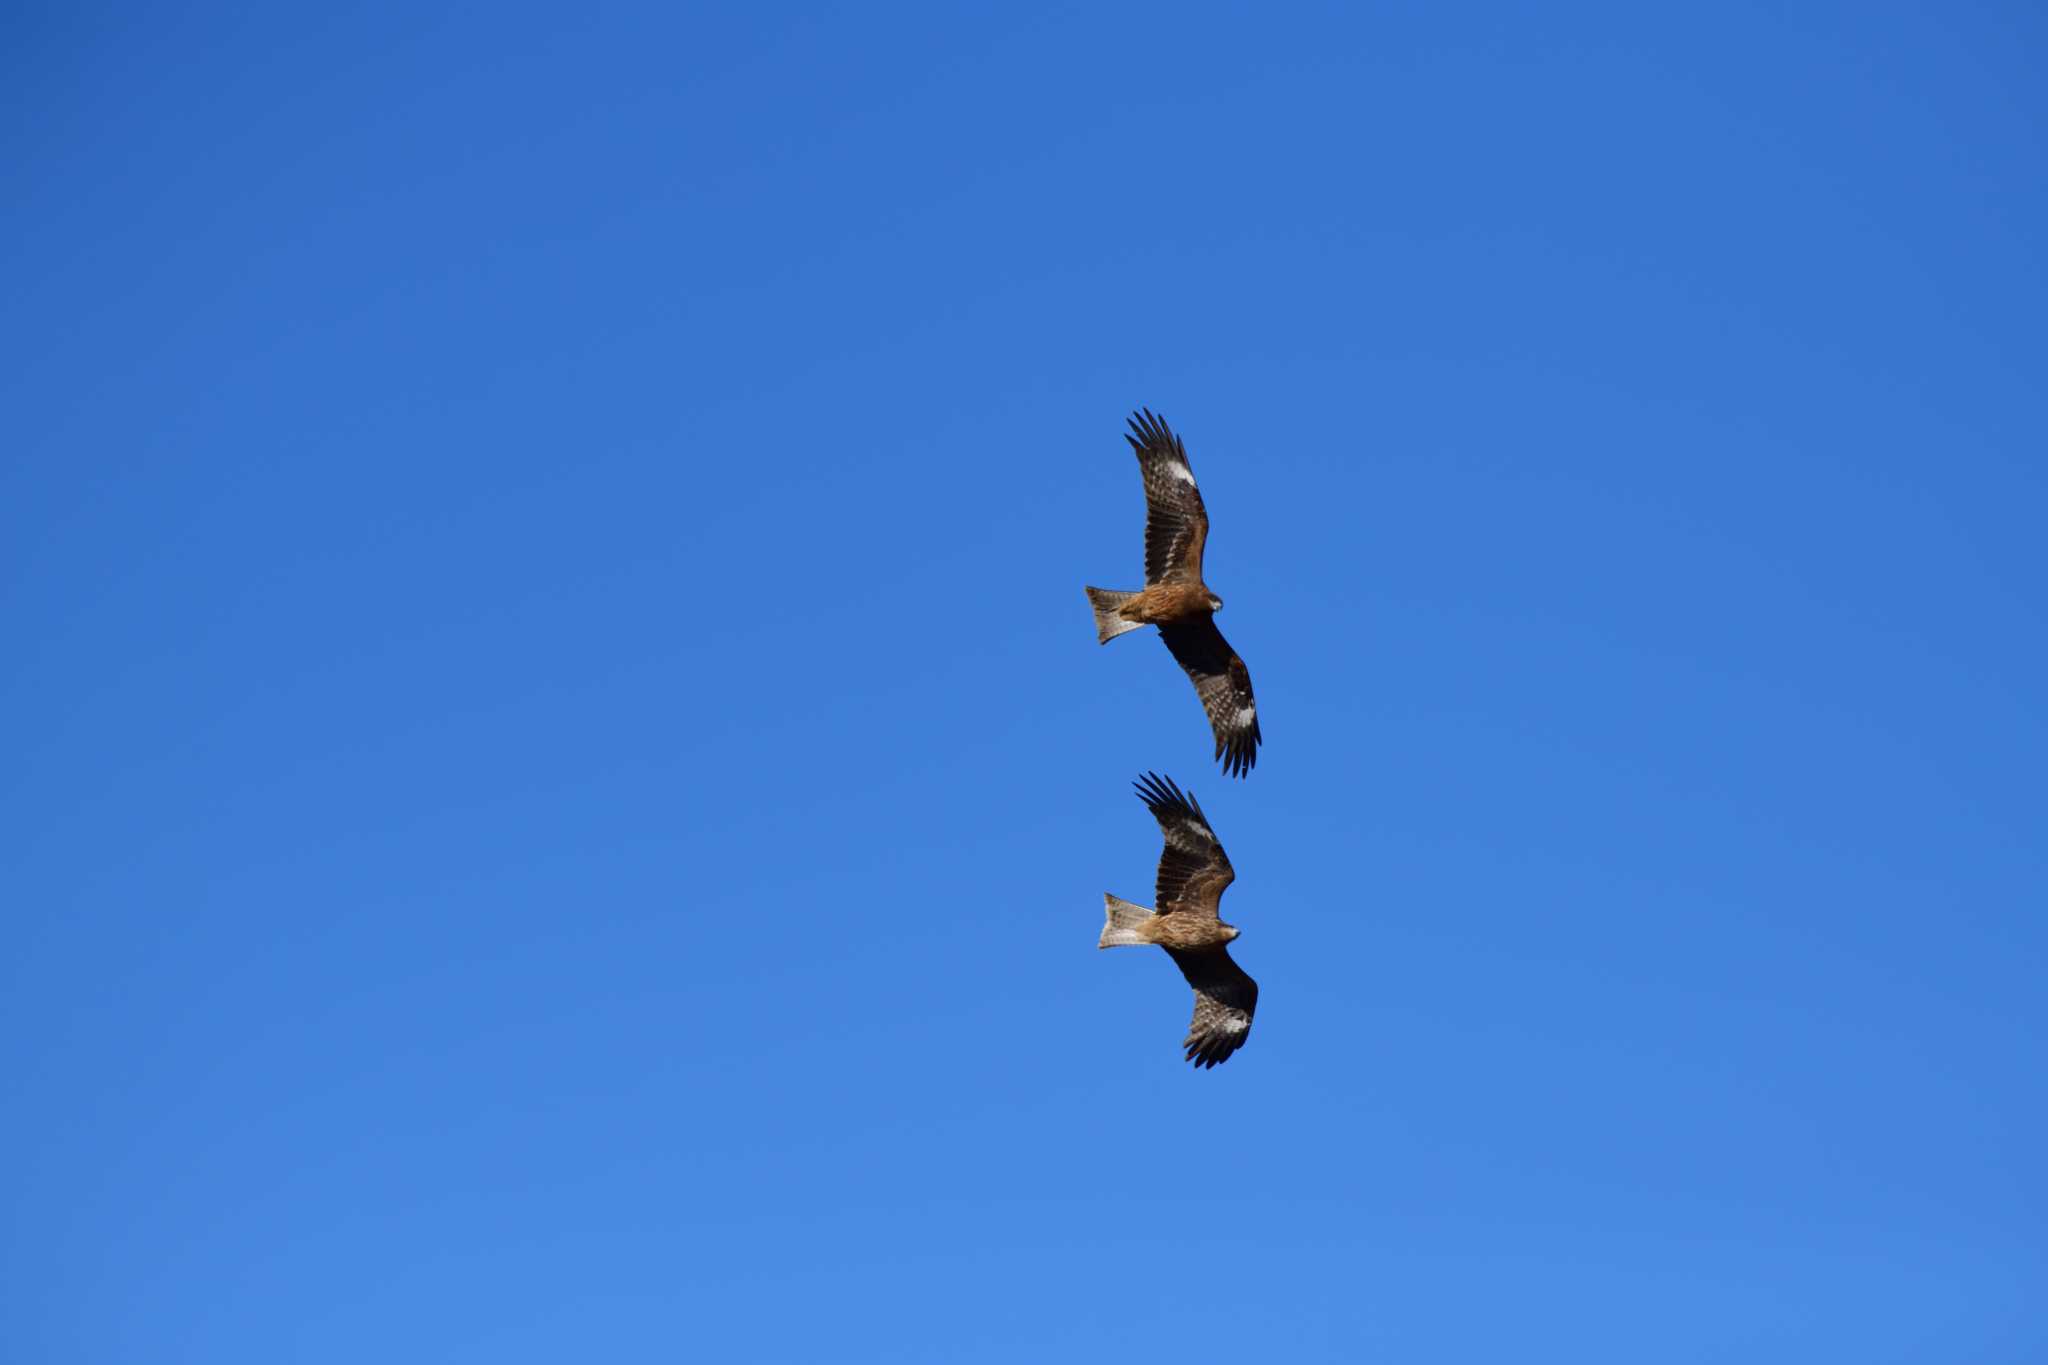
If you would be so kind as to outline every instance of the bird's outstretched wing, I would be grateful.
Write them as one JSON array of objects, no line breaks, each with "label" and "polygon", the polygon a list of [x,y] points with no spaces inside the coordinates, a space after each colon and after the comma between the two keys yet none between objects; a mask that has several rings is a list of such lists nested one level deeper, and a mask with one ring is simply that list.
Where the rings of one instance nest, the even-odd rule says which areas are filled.
[{"label": "bird's outstretched wing", "polygon": [[1193,989],[1196,998],[1190,1028],[1184,1043],[1187,1060],[1201,1068],[1211,1068],[1225,1060],[1246,1042],[1257,1002],[1258,984],[1233,961],[1225,946],[1195,950],[1173,949],[1167,950]]},{"label": "bird's outstretched wing", "polygon": [[1196,620],[1160,625],[1159,634],[1194,685],[1210,722],[1216,743],[1215,756],[1223,761],[1225,774],[1243,777],[1255,764],[1257,746],[1263,741],[1247,667],[1219,632],[1212,617],[1204,616]]},{"label": "bird's outstretched wing", "polygon": [[1220,843],[1194,799],[1181,791],[1171,779],[1148,773],[1133,785],[1161,827],[1164,842],[1155,889],[1155,909],[1160,914],[1181,913],[1213,920],[1218,918],[1218,905],[1224,889],[1234,880],[1234,871]]},{"label": "bird's outstretched wing", "polygon": [[1126,435],[1139,460],[1147,502],[1147,520],[1145,536],[1145,577],[1147,586],[1169,580],[1199,583],[1208,524],[1205,508],[1187,460],[1184,445],[1162,419],[1142,409],[1130,419],[1131,432]]}]

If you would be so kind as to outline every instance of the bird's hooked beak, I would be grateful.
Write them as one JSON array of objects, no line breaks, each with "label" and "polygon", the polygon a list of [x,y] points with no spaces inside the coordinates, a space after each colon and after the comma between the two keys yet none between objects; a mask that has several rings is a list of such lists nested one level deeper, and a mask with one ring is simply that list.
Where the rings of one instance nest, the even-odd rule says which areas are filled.
[{"label": "bird's hooked beak", "polygon": [[1212,593],[1208,599],[1208,603],[1209,609],[1212,613],[1221,609],[1224,604],[1221,598]]}]

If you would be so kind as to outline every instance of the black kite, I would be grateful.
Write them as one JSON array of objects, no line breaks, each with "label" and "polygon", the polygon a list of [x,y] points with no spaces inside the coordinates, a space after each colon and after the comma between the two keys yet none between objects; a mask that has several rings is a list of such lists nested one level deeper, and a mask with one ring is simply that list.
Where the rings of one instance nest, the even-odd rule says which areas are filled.
[{"label": "black kite", "polygon": [[1165,948],[1195,992],[1194,1014],[1184,1046],[1187,1059],[1202,1069],[1218,1065],[1246,1042],[1257,1000],[1258,986],[1231,958],[1225,945],[1238,937],[1240,930],[1219,920],[1219,898],[1234,879],[1234,869],[1197,803],[1170,780],[1148,773],[1134,785],[1161,827],[1165,843],[1158,870],[1153,912],[1105,893],[1106,919],[1098,947],[1156,945]]},{"label": "black kite", "polygon": [[1145,587],[1137,593],[1085,588],[1094,610],[1100,644],[1147,624],[1154,624],[1174,657],[1193,682],[1212,727],[1218,757],[1228,775],[1244,776],[1254,764],[1261,735],[1248,669],[1214,624],[1213,613],[1224,605],[1202,580],[1202,562],[1208,527],[1205,508],[1181,441],[1160,418],[1143,409],[1130,420],[1131,434],[1125,436],[1139,459],[1147,503],[1145,542]]}]

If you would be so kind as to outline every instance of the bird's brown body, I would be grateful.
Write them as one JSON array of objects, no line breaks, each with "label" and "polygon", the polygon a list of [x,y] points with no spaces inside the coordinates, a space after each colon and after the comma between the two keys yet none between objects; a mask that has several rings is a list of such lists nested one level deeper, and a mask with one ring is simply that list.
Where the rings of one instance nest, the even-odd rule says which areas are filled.
[{"label": "bird's brown body", "polygon": [[1116,610],[1121,619],[1142,624],[1167,625],[1195,621],[1213,616],[1215,596],[1198,578],[1192,581],[1172,580],[1150,584]]},{"label": "bird's brown body", "polygon": [[1134,931],[1147,942],[1168,948],[1193,950],[1217,947],[1228,943],[1239,937],[1239,929],[1218,920],[1178,914],[1156,914],[1136,927]]}]

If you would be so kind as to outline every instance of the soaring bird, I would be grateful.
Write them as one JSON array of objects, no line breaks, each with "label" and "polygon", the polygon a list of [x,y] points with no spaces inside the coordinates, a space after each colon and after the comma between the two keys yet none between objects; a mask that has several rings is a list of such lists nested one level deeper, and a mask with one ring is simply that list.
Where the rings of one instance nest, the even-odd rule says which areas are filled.
[{"label": "soaring bird", "polygon": [[1162,639],[1194,685],[1213,729],[1216,754],[1228,775],[1242,777],[1254,764],[1261,733],[1247,667],[1217,629],[1212,616],[1224,603],[1202,580],[1202,563],[1209,521],[1182,442],[1162,419],[1143,409],[1131,418],[1127,439],[1139,460],[1147,504],[1145,539],[1145,587],[1136,593],[1086,587],[1094,611],[1100,644],[1149,623],[1157,626]]},{"label": "soaring bird", "polygon": [[1169,779],[1148,773],[1134,785],[1161,827],[1165,841],[1157,875],[1156,910],[1148,910],[1105,893],[1106,920],[1097,947],[1159,945],[1167,951],[1195,992],[1194,1013],[1184,1045],[1186,1058],[1199,1068],[1215,1067],[1246,1042],[1257,1000],[1258,986],[1230,957],[1227,946],[1241,931],[1219,920],[1219,898],[1234,879],[1234,869],[1197,803]]}]

